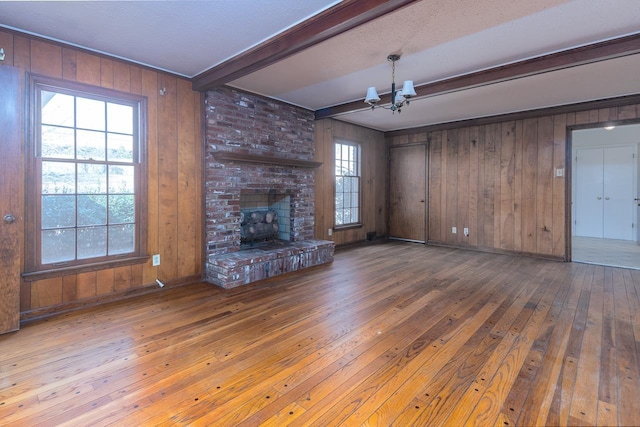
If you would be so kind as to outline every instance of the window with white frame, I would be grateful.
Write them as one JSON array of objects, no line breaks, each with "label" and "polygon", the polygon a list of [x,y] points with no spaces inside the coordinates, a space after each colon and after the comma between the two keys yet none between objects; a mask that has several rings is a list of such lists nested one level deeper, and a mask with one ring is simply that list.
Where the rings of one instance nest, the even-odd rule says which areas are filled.
[{"label": "window with white frame", "polygon": [[360,150],[359,144],[346,141],[335,141],[335,227],[354,225],[360,223],[360,171],[361,167]]}]

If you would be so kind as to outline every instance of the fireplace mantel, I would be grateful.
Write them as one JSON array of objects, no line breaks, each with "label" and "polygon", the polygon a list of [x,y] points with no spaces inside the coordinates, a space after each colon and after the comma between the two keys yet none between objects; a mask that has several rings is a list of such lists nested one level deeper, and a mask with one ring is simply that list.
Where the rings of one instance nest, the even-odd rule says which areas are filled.
[{"label": "fireplace mantel", "polygon": [[212,153],[215,159],[221,162],[226,162],[230,161],[244,163],[254,163],[276,165],[304,168],[318,168],[324,163],[320,162],[285,158],[266,155],[236,154],[238,153],[222,151]]}]

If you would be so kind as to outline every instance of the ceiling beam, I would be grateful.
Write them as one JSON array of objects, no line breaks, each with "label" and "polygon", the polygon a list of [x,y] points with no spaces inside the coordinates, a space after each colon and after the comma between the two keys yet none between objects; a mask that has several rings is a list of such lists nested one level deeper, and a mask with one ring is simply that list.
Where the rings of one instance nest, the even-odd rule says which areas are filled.
[{"label": "ceiling beam", "polygon": [[270,39],[192,78],[193,90],[200,91],[210,90],[273,64],[321,42],[408,5],[419,0],[345,0],[332,7],[277,35]]},{"label": "ceiling beam", "polygon": [[[496,83],[567,68],[640,53],[640,34],[632,35],[558,52],[480,71],[446,79],[439,81],[415,86],[416,97],[429,97]],[[364,104],[363,99],[316,110],[315,115],[316,119],[328,118],[355,111],[371,108]],[[388,104],[392,101],[390,94],[380,95],[380,104]]]}]

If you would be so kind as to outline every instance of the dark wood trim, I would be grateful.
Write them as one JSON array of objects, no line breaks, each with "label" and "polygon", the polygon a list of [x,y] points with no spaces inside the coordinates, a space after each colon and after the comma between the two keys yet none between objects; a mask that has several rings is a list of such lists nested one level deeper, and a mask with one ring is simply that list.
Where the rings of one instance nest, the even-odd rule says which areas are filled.
[{"label": "dark wood trim", "polygon": [[291,159],[273,156],[261,155],[240,154],[229,152],[217,152],[213,154],[216,160],[220,162],[229,162],[250,163],[265,164],[296,167],[303,168],[317,168],[319,167],[324,163],[320,162],[296,159]]},{"label": "dark wood trim", "polygon": [[[537,57],[431,83],[416,86],[416,98],[438,95],[501,82],[524,77],[625,56],[640,53],[640,34],[632,35]],[[362,99],[322,109],[316,111],[316,120],[335,116],[349,112],[370,108],[363,104]],[[390,94],[381,95],[381,104],[390,103]]]},{"label": "dark wood trim", "polygon": [[143,264],[147,262],[150,258],[149,254],[144,256],[136,256],[124,258],[121,260],[111,260],[103,262],[65,267],[22,273],[22,278],[26,281],[35,281],[55,277],[65,276],[67,275],[115,268],[130,265]]},{"label": "dark wood trim", "polygon": [[[583,102],[553,107],[548,107],[520,112],[497,115],[457,121],[404,129],[395,131],[385,132],[385,137],[393,137],[407,135],[413,135],[417,133],[429,132],[454,129],[463,127],[478,126],[486,125],[500,122],[509,121],[521,120],[545,116],[549,116],[574,112],[599,109],[616,107],[625,105],[640,104],[640,93],[637,94],[592,101]],[[626,121],[611,121],[612,124],[621,123]],[[594,127],[592,123],[584,127]]]},{"label": "dark wood trim", "polygon": [[200,282],[203,278],[199,275],[195,275],[177,280],[163,282],[165,286],[161,288],[156,283],[146,284],[144,286],[94,297],[69,302],[53,306],[25,311],[20,314],[20,321],[21,325],[38,320],[43,320],[55,316],[86,308],[94,307],[105,304],[126,300],[131,298],[163,291],[169,289]]},{"label": "dark wood trim", "polygon": [[203,91],[210,90],[275,63],[326,40],[415,2],[417,0],[345,0],[260,44],[255,47],[195,76],[192,80],[194,90]]}]

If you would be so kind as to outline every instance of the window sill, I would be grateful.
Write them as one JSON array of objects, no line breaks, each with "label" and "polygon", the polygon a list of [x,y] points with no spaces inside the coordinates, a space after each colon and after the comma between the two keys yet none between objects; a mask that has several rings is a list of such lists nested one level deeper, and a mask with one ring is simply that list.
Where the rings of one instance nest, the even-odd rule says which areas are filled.
[{"label": "window sill", "polygon": [[147,256],[131,257],[119,260],[113,260],[97,263],[57,268],[53,269],[43,270],[22,273],[22,278],[26,281],[35,281],[50,278],[95,271],[125,266],[129,265],[142,264],[149,260],[150,256],[146,255]]},{"label": "window sill", "polygon": [[333,230],[337,232],[351,229],[362,228],[364,225],[360,223],[353,223],[355,224],[351,224],[336,226],[333,227]]}]

